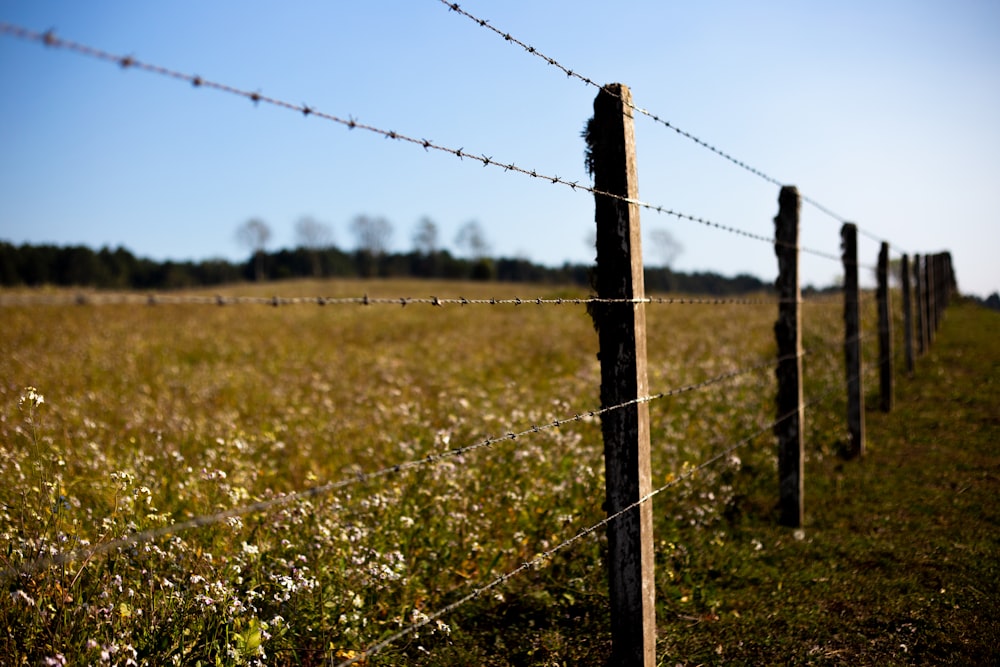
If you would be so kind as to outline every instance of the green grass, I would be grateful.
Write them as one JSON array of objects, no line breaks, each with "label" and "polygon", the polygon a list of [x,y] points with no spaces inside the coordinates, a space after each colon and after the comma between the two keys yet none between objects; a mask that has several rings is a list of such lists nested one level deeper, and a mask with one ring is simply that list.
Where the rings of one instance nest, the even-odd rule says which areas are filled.
[{"label": "green grass", "polygon": [[[745,501],[746,511],[731,525],[732,543],[715,551],[703,543],[686,565],[689,587],[702,593],[686,605],[669,600],[660,608],[660,648],[663,664],[822,664],[841,665],[934,664],[995,664],[1000,632],[1000,575],[997,556],[1000,551],[1000,453],[999,449],[1000,350],[995,337],[1000,320],[995,313],[964,303],[950,310],[931,353],[918,360],[915,377],[897,377],[896,409],[890,414],[867,412],[868,454],[862,462],[845,463],[829,458],[806,465],[807,520],[802,540],[775,526],[767,495],[752,494]],[[686,541],[699,542],[696,534],[685,535]]]},{"label": "green grass", "polygon": [[[596,336],[583,306],[183,306],[5,307],[0,345],[0,513],[6,592],[0,603],[0,652],[12,664],[129,664],[326,664],[347,657],[502,575],[600,520],[604,485],[599,421],[588,417],[403,473],[361,481],[357,475],[592,410],[600,404]],[[773,438],[763,437],[655,498],[659,653],[662,664],[986,664],[997,641],[997,350],[995,314],[962,304],[949,312],[937,342],[910,379],[900,375],[894,414],[868,413],[869,454],[863,462],[841,462],[843,399],[837,393],[807,415],[806,525],[802,536],[776,525]],[[602,664],[610,653],[603,535],[590,536],[368,659],[367,664],[490,665]],[[658,393],[773,357],[773,306],[650,306],[649,315],[650,389]],[[650,404],[655,487],[773,419],[773,371],[765,370]],[[227,294],[480,298],[586,296],[579,291],[519,285],[346,281],[233,286]],[[341,479],[360,480],[340,490],[100,555],[36,569],[39,559]],[[843,382],[838,303],[805,306],[806,399]],[[875,390],[871,343],[866,348],[868,394]]]}]

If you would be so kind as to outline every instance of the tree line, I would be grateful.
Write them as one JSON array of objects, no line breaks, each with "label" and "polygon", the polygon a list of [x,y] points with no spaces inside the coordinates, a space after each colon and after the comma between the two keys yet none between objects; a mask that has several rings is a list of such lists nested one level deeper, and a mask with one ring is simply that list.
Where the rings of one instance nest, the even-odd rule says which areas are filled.
[{"label": "tree line", "polygon": [[[246,261],[233,262],[223,259],[209,259],[198,261],[159,261],[138,257],[123,247],[93,249],[80,245],[69,246],[14,244],[0,240],[0,286],[42,286],[91,287],[109,289],[173,289],[199,287],[246,281],[315,277],[324,278],[376,278],[403,277],[537,283],[590,286],[592,265],[568,263],[555,267],[541,265],[522,258],[458,257],[447,250],[373,253],[369,248],[347,251],[333,246],[314,248],[302,246],[274,251],[256,250]],[[720,296],[770,290],[772,286],[750,275],[727,277],[712,272],[682,273],[665,268],[646,268],[646,285],[651,292],[677,292]]]},{"label": "tree line", "polygon": [[[234,239],[250,253],[246,261],[234,262],[224,259],[177,262],[139,258],[123,247],[93,250],[86,246],[20,245],[0,241],[0,285],[9,287],[53,285],[113,289],[173,289],[199,287],[246,281],[281,280],[295,278],[381,278],[402,277],[486,281],[521,282],[590,286],[592,265],[568,263],[555,267],[538,264],[523,258],[492,257],[490,244],[481,225],[474,219],[461,226],[453,242],[458,254],[443,248],[437,224],[425,217],[416,224],[410,252],[389,252],[393,226],[384,218],[358,214],[350,223],[349,230],[355,239],[355,250],[343,250],[335,244],[332,226],[304,216],[294,226],[296,245],[293,249],[267,250],[272,234],[269,224],[255,217],[237,227]],[[646,286],[652,292],[676,292],[721,296],[770,290],[771,286],[748,274],[729,278],[713,272],[679,273],[668,268],[682,247],[662,229],[660,235],[651,236],[655,255],[660,255],[663,266],[646,268]]]}]

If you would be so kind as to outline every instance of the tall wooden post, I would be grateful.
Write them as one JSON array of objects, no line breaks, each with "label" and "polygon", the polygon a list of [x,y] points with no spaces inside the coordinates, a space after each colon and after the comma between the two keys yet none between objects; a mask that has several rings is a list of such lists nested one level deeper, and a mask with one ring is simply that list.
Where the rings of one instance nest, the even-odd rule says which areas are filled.
[{"label": "tall wooden post", "polygon": [[847,458],[863,456],[865,447],[865,418],[863,406],[863,387],[859,300],[859,282],[857,254],[857,228],[855,224],[845,223],[842,227],[842,256],[845,276],[844,285],[844,311],[845,333],[844,345],[847,388],[847,418],[849,437],[849,442],[845,452]]},{"label": "tall wooden post", "polygon": [[[644,299],[644,286],[639,215],[637,175],[630,90],[622,84],[610,84],[602,89],[594,101],[594,115],[587,134],[596,191],[629,198],[629,202],[595,193],[597,236],[596,290],[600,299]],[[655,667],[654,559],[652,505],[646,501],[608,524],[608,559],[613,653],[611,665]],[[602,379],[601,402],[604,407],[623,404],[648,395],[646,352],[645,307],[640,303],[610,304],[593,304],[591,312],[599,337]],[[651,480],[648,403],[640,402],[602,414],[606,475],[606,512],[612,516],[652,492]]]},{"label": "tall wooden post", "polygon": [[801,527],[803,519],[804,466],[803,445],[804,411],[801,378],[801,296],[799,276],[799,223],[800,201],[797,189],[792,186],[783,186],[779,196],[779,211],[775,219],[775,251],[778,259],[779,273],[776,284],[780,302],[777,322],[774,327],[779,361],[776,372],[778,382],[777,397],[777,422],[773,428],[778,440],[778,461],[780,492],[780,518],[782,524],[793,527]]},{"label": "tall wooden post", "polygon": [[937,328],[940,328],[940,324],[943,319],[948,300],[948,288],[947,265],[945,258],[945,253],[939,253],[934,256],[935,260],[935,265],[934,270],[938,286],[936,292],[936,318],[935,320]]},{"label": "tall wooden post", "polygon": [[889,247],[887,242],[882,242],[879,253],[877,269],[877,290],[878,312],[880,387],[880,409],[884,412],[891,412],[893,405],[893,369],[892,346],[892,326],[888,275],[889,255]]},{"label": "tall wooden post", "polygon": [[939,254],[934,254],[929,256],[930,261],[933,285],[932,291],[933,297],[932,309],[933,311],[931,319],[935,335],[939,328],[940,320],[940,307],[942,302],[941,287],[941,278]]},{"label": "tall wooden post", "polygon": [[901,264],[902,293],[903,301],[903,316],[905,357],[907,373],[912,374],[915,368],[914,361],[913,330],[911,295],[909,256],[903,253]]},{"label": "tall wooden post", "polygon": [[924,256],[925,286],[925,310],[928,345],[932,345],[935,339],[936,327],[936,323],[934,315],[935,303],[935,280],[932,255],[928,254]]},{"label": "tall wooden post", "polygon": [[913,267],[915,291],[914,295],[916,318],[916,335],[918,356],[922,356],[925,353],[927,345],[927,339],[925,327],[924,306],[924,299],[923,292],[924,290],[921,266],[921,255],[915,253],[914,258]]},{"label": "tall wooden post", "polygon": [[958,296],[957,288],[957,284],[954,272],[952,257],[950,252],[942,253],[944,268],[944,279],[945,307],[947,308],[950,304],[952,296]]}]

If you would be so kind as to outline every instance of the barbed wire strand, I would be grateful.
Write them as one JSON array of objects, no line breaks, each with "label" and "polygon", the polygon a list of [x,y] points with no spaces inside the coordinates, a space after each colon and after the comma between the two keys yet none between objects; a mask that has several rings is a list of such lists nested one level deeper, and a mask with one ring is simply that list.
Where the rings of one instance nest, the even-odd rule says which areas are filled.
[{"label": "barbed wire strand", "polygon": [[[688,305],[736,305],[769,306],[791,303],[806,305],[829,305],[842,302],[844,297],[841,291],[804,296],[799,299],[720,297],[649,297],[626,299],[591,297],[468,298],[464,297],[371,297],[366,295],[349,297],[299,296],[273,296],[267,297],[245,296],[122,293],[94,291],[62,294],[42,293],[0,293],[0,307],[48,305],[56,306],[67,305],[215,305],[219,306],[242,305],[286,306],[297,305],[360,305],[364,306],[391,305],[404,307],[411,304],[438,306],[457,305],[461,306],[474,305],[580,305],[603,304]],[[874,299],[874,293],[862,290],[860,300]]]},{"label": "barbed wire strand", "polygon": [[649,111],[632,103],[622,100],[620,96],[592,79],[581,74],[563,65],[555,59],[542,53],[535,48],[494,26],[487,20],[479,18],[461,8],[459,4],[443,0],[439,0],[451,10],[467,18],[502,37],[505,41],[517,45],[530,54],[543,60],[548,64],[558,69],[567,75],[621,100],[625,105],[702,147],[716,154],[737,166],[775,185],[782,186],[783,182],[742,161]]},{"label": "barbed wire strand", "polygon": [[[640,107],[629,101],[622,99],[620,95],[586,76],[562,64],[558,61],[510,34],[494,26],[487,20],[478,17],[461,8],[460,4],[444,0],[438,0],[451,10],[469,19],[482,27],[495,33],[511,44],[515,44],[531,55],[541,59],[564,73],[570,78],[574,78],[592,87],[599,89],[620,100],[631,109],[729,162],[769,183],[780,187],[786,184],[782,181],[718,148],[714,145],[679,127],[644,108]],[[808,196],[800,195],[801,199],[821,212],[842,224],[848,222],[846,218]],[[859,232],[878,242],[885,240],[858,227]]]},{"label": "barbed wire strand", "polygon": [[392,305],[404,307],[411,304],[436,306],[461,305],[589,305],[593,304],[672,305],[775,305],[794,302],[794,299],[763,299],[714,297],[652,297],[621,299],[592,297],[572,298],[473,298],[405,297],[387,298],[363,296],[359,297],[275,297],[135,294],[96,292],[58,295],[48,294],[0,294],[0,307],[39,305],[179,305],[262,305],[274,307],[296,305]]},{"label": "barbed wire strand", "polygon": [[58,566],[72,561],[89,559],[119,548],[125,548],[154,541],[164,536],[217,524],[230,519],[263,512],[299,500],[325,495],[359,482],[365,482],[404,472],[459,456],[503,442],[514,441],[527,436],[629,407],[691,392],[777,364],[782,359],[772,359],[751,366],[727,372],[697,383],[689,384],[666,391],[633,399],[622,403],[577,414],[570,417],[533,425],[520,431],[511,431],[463,446],[394,465],[369,473],[359,472],[348,478],[207,515],[198,516],[181,522],[144,531],[96,545],[38,559],[13,574],[29,574],[51,566]]},{"label": "barbed wire strand", "polygon": [[[484,167],[491,166],[558,184],[577,190],[635,205],[654,212],[693,222],[747,238],[777,245],[792,246],[772,238],[640,200],[611,193],[559,177],[542,174],[536,170],[519,167],[513,162],[505,163],[485,154],[476,154],[438,144],[430,140],[414,137],[362,123],[350,117],[345,119],[304,104],[296,104],[262,94],[258,91],[250,91],[142,61],[132,56],[119,56],[87,45],[57,37],[52,30],[42,33],[0,21],[0,32],[24,40],[37,42],[52,48],[59,48],[115,64],[127,69],[132,68],[187,82],[196,87],[208,88],[246,98],[258,105],[262,103],[340,124],[349,128],[367,131],[384,137],[452,155],[461,159],[468,158],[482,163]],[[839,255],[801,247],[802,252],[840,261]]]},{"label": "barbed wire strand", "polygon": [[381,651],[393,643],[413,633],[471,601],[500,586],[523,572],[540,567],[556,554],[627,514],[661,493],[704,470],[715,463],[728,457],[735,451],[774,429],[774,427],[797,415],[800,409],[805,409],[819,403],[841,387],[837,385],[817,398],[789,412],[712,456],[698,465],[672,476],[667,483],[648,493],[629,505],[577,533],[568,539],[468,593],[457,600],[422,618],[418,621],[343,661],[335,667],[349,667]]}]

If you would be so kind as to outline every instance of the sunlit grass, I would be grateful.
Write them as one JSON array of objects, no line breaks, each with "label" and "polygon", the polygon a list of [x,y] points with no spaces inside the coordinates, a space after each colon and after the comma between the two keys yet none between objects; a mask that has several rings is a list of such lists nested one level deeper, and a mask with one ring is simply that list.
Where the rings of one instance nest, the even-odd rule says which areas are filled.
[{"label": "sunlit grass", "polygon": [[[0,485],[4,506],[0,521],[10,593],[0,604],[0,618],[9,628],[0,652],[25,663],[164,664],[318,664],[350,657],[602,519],[603,467],[599,421],[590,417],[494,444],[409,471],[368,480],[363,474],[587,412],[600,406],[596,336],[584,305],[233,306],[159,305],[7,307],[0,345]],[[588,540],[369,659],[369,664],[468,662],[503,664],[542,661],[549,654],[577,660],[607,652],[603,537]],[[775,487],[772,438],[768,434],[654,501],[663,599],[685,605],[707,590],[689,570],[693,548],[728,543],[734,517]],[[661,305],[648,307],[650,390],[660,393],[773,358],[774,306]],[[655,488],[773,420],[774,368],[767,368],[651,404]],[[587,296],[584,291],[520,285],[345,281],[233,286],[221,293],[239,295],[510,298]],[[842,382],[841,305],[833,302],[807,305],[806,399]],[[145,531],[346,479],[349,486],[206,526],[49,565],[48,560]],[[811,458],[831,457],[844,436],[839,417],[807,418]],[[522,624],[539,613],[548,617],[526,643],[497,635],[483,646],[483,623]],[[592,645],[570,637],[580,623],[588,627]],[[711,611],[724,602],[698,598]],[[839,395],[825,415],[836,415]]]}]

